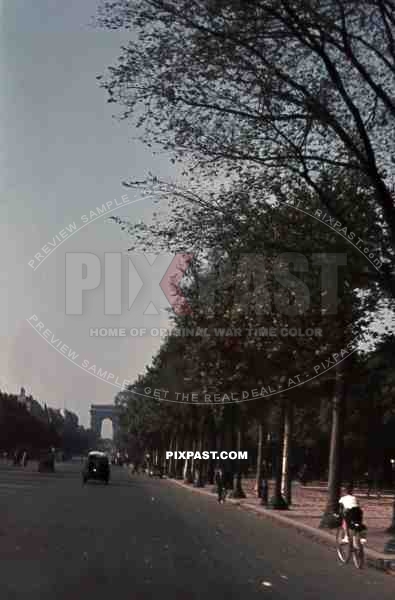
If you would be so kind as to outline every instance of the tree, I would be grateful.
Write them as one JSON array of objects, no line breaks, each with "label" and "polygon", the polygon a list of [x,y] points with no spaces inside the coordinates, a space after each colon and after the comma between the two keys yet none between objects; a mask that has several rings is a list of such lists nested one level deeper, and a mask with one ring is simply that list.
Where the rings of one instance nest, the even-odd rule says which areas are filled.
[{"label": "tree", "polygon": [[53,446],[63,451],[63,457],[68,458],[74,454],[79,455],[97,446],[98,439],[94,432],[79,425],[77,415],[70,411],[62,411],[51,408],[44,403],[44,407],[30,395],[29,402],[30,407],[19,405],[16,396],[0,393],[0,438],[3,449],[9,451],[22,448],[27,449],[31,457],[37,457],[41,451]]},{"label": "tree", "polygon": [[[393,367],[393,360],[395,345],[395,336],[391,334],[384,337],[380,342],[373,356],[368,357],[369,372],[370,376],[368,380],[368,393],[375,405],[375,411],[382,417],[386,416],[386,420],[393,416],[395,407],[395,371]],[[386,532],[393,534],[395,533],[395,493],[394,495],[392,521]],[[374,438],[374,443],[377,444],[380,438],[380,434]],[[382,452],[380,458],[383,464],[384,457]]]},{"label": "tree", "polygon": [[293,432],[294,408],[293,400],[289,395],[285,402],[284,411],[284,431],[283,444],[282,467],[282,482],[281,493],[289,507],[292,503],[292,475],[291,471],[292,465],[291,460],[292,454]]},{"label": "tree", "polygon": [[332,526],[333,516],[337,512],[341,489],[342,475],[342,458],[344,427],[344,417],[346,394],[346,381],[345,372],[346,366],[344,362],[336,366],[334,392],[332,400],[332,419],[330,445],[328,483],[328,491],[327,504],[321,521],[320,526],[324,528]]},{"label": "tree", "polygon": [[[183,205],[168,224],[161,222],[145,230],[137,228],[144,240],[144,233],[160,240],[170,250],[180,247],[189,251],[197,249],[206,259],[194,265],[195,280],[184,290],[193,314],[176,319],[175,323],[204,328],[209,324],[241,331],[235,345],[230,339],[206,338],[191,341],[185,348],[181,347],[183,371],[198,389],[206,389],[213,382],[215,388],[224,391],[257,387],[256,383],[269,377],[278,386],[284,375],[284,367],[298,373],[322,360],[347,348],[355,350],[362,333],[368,325],[381,294],[377,286],[366,290],[366,262],[359,252],[350,252],[345,240],[325,230],[314,220],[297,211],[290,212],[290,202],[304,201],[313,206],[320,200],[303,185],[283,204],[270,203],[259,188],[259,183],[251,177],[245,177],[242,183],[211,196],[211,203],[217,208],[212,214],[207,210],[208,202],[204,197],[190,207]],[[339,296],[336,309],[322,305],[322,297],[330,294],[331,282],[326,281],[324,290],[317,271],[303,272],[303,280],[310,293],[311,307],[306,311],[300,289],[289,281],[280,295],[275,277],[266,277],[262,283],[256,272],[244,264],[242,269],[235,268],[245,252],[267,257],[266,267],[284,266],[286,272],[289,256],[307,256],[324,250],[336,255],[343,253],[348,256],[339,278]],[[328,505],[323,523],[335,511],[341,482],[341,449],[346,393],[339,393],[339,385],[334,383]],[[273,508],[285,507],[281,492],[285,492],[288,502],[291,498],[290,474],[293,406],[284,400],[284,420],[280,420],[277,449],[276,486]],[[349,207],[359,206],[359,213],[368,208],[371,198],[369,190],[362,187],[352,177],[346,178],[332,171],[332,179],[325,173],[322,183],[342,197]],[[278,325],[304,329],[313,325],[325,331],[325,337],[311,340],[301,338],[273,339],[269,337],[258,340],[244,335],[248,327],[273,327]],[[360,227],[369,238],[375,229],[361,220]],[[271,310],[272,298],[277,298],[276,311]],[[285,305],[294,309],[290,314],[283,310]],[[202,247],[202,237],[206,248]]]},{"label": "tree", "polygon": [[395,112],[393,91],[395,80],[395,7],[393,0],[330,0],[319,3],[302,0],[257,0],[250,2],[211,0],[117,0],[103,3],[98,21],[101,26],[112,29],[131,29],[137,34],[123,49],[117,66],[110,67],[108,77],[101,83],[109,94],[109,102],[118,102],[124,107],[123,118],[132,117],[144,131],[142,137],[149,145],[158,144],[181,160],[190,159],[208,175],[226,171],[231,175],[253,169],[265,174],[267,183],[281,188],[287,193],[302,180],[315,190],[328,213],[349,231],[354,225],[341,197],[322,185],[321,170],[333,167],[361,179],[367,177],[375,200],[365,216],[366,222],[382,224],[382,234],[369,251],[382,265],[377,275],[381,285],[395,299],[394,251],[395,247],[395,214],[392,184],[393,129]]}]

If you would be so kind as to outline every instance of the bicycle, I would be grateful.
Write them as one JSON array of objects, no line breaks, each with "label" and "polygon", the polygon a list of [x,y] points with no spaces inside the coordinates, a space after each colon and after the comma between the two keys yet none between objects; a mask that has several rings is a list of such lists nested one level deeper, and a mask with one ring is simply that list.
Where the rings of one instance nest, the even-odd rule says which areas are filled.
[{"label": "bicycle", "polygon": [[359,569],[363,568],[365,556],[364,555],[364,548],[361,534],[366,528],[360,523],[352,523],[349,529],[349,538],[348,543],[343,543],[344,533],[345,533],[341,524],[337,529],[336,538],[337,555],[341,563],[347,564],[352,556],[355,567]]}]

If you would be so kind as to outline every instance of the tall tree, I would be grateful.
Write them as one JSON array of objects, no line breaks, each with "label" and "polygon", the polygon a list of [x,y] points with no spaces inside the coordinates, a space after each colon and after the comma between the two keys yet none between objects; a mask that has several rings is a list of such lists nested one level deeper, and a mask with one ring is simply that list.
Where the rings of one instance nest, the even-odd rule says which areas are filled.
[{"label": "tall tree", "polygon": [[134,30],[133,40],[123,46],[118,65],[111,67],[102,84],[109,93],[109,102],[118,102],[124,107],[123,118],[132,117],[144,131],[142,137],[149,144],[160,144],[182,161],[188,158],[199,165],[206,175],[226,171],[232,175],[253,168],[266,174],[267,180],[283,187],[288,193],[294,182],[305,181],[319,196],[329,215],[350,230],[354,225],[341,197],[322,185],[319,175],[324,167],[333,166],[362,178],[366,176],[374,195],[374,202],[365,220],[382,223],[382,235],[368,251],[382,268],[376,273],[380,283],[395,299],[395,212],[392,188],[393,171],[395,102],[393,92],[395,81],[395,8],[393,0],[330,0],[318,3],[301,0],[258,0],[251,2],[236,0],[116,0],[103,1],[98,23],[105,28]]},{"label": "tall tree", "polygon": [[323,528],[332,527],[333,515],[338,512],[338,504],[340,496],[342,479],[342,457],[344,426],[344,417],[346,394],[345,367],[345,363],[343,362],[336,365],[335,376],[335,386],[332,401],[332,417],[329,461],[328,484],[328,494],[326,507],[320,525]]}]

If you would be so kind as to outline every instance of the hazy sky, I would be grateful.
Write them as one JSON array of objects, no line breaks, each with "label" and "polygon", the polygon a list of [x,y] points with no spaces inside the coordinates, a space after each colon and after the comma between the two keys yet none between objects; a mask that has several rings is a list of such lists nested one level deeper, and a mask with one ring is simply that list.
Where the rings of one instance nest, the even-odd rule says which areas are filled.
[{"label": "hazy sky", "polygon": [[[1,69],[1,121],[3,133],[1,172],[0,244],[1,276],[0,359],[0,387],[13,393],[23,384],[37,399],[52,406],[76,411],[84,425],[88,424],[90,403],[112,403],[118,389],[80,369],[53,347],[58,338],[79,355],[78,363],[83,359],[124,379],[133,379],[150,359],[159,342],[159,337],[98,339],[89,336],[89,327],[154,327],[167,323],[164,315],[143,317],[141,304],[117,318],[103,315],[103,279],[99,288],[84,296],[84,314],[80,316],[65,316],[65,254],[72,252],[93,252],[102,259],[105,252],[120,252],[127,247],[127,240],[116,225],[108,224],[103,217],[88,225],[67,240],[34,272],[28,263],[50,241],[71,223],[82,224],[81,218],[96,207],[127,194],[133,197],[120,183],[128,177],[142,178],[149,169],[160,175],[172,173],[171,166],[165,157],[155,157],[141,144],[132,138],[135,133],[130,126],[112,119],[115,104],[107,104],[107,96],[95,78],[118,58],[120,45],[125,39],[119,33],[93,30],[89,23],[96,10],[98,0],[2,0]],[[151,213],[153,204],[146,200],[122,208],[112,213],[138,219]],[[37,316],[51,332],[53,346],[36,332],[25,319]]]}]

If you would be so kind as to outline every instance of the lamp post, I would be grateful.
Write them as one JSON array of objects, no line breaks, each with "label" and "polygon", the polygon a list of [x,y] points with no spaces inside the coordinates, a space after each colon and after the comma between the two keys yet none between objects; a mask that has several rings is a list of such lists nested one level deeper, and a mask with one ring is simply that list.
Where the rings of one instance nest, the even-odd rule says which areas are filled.
[{"label": "lamp post", "polygon": [[272,441],[270,432],[267,435],[266,442],[263,453],[264,457],[262,468],[261,489],[260,487],[259,493],[260,501],[261,505],[266,506],[268,505],[269,497],[269,480],[268,482],[269,474],[269,465],[270,457],[271,441]]}]

